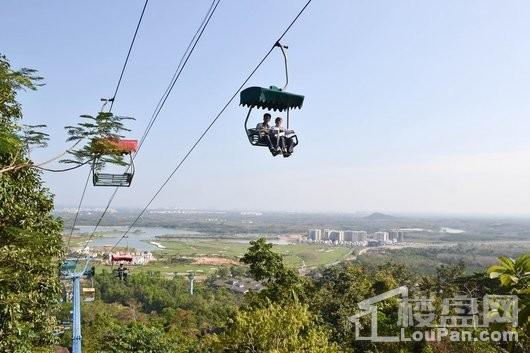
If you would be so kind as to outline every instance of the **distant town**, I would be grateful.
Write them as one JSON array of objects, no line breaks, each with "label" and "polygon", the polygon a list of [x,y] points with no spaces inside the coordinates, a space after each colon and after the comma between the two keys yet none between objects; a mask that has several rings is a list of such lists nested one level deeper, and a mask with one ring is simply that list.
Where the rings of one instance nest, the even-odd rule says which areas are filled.
[{"label": "distant town", "polygon": [[386,245],[396,243],[400,243],[404,242],[404,231],[400,230],[380,231],[369,233],[366,231],[342,230],[321,229],[309,229],[305,241],[335,245],[370,246],[368,247]]}]

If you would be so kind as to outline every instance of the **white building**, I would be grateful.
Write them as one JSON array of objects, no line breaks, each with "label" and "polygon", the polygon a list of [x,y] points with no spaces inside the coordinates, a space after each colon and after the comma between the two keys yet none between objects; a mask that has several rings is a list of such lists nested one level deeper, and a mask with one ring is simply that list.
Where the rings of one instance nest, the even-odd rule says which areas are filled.
[{"label": "white building", "polygon": [[322,231],[319,229],[309,229],[308,232],[308,239],[310,240],[317,241],[321,241],[322,239]]},{"label": "white building", "polygon": [[403,242],[404,240],[404,232],[399,230],[393,230],[389,232],[389,240],[395,242]]},{"label": "white building", "polygon": [[329,231],[329,240],[339,242],[343,242],[344,240],[344,232],[342,231],[333,230]]},{"label": "white building", "polygon": [[125,254],[114,254],[110,253],[109,255],[108,264],[111,264],[111,260],[113,255],[128,255],[132,257],[131,265],[144,265],[148,263],[156,260],[152,253],[147,251],[143,251],[141,252],[132,252]]},{"label": "white building", "polygon": [[156,260],[151,252],[143,251],[145,252],[139,252],[133,255],[133,264],[138,265],[144,265],[150,262]]},{"label": "white building", "polygon": [[380,241],[385,242],[389,240],[389,233],[387,232],[381,231],[373,233],[373,237],[374,239]]},{"label": "white building", "polygon": [[349,230],[344,232],[344,239],[345,241],[358,242],[366,242],[367,240],[367,232],[365,231],[353,231]]}]

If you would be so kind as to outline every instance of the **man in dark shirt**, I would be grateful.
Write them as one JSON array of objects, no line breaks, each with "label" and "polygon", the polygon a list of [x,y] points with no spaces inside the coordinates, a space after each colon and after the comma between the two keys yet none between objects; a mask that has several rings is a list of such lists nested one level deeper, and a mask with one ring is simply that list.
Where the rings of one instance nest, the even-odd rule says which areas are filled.
[{"label": "man in dark shirt", "polygon": [[263,122],[257,124],[256,129],[259,134],[259,140],[257,140],[261,143],[265,143],[268,147],[272,155],[275,156],[281,152],[274,146],[272,142],[269,134],[270,130],[270,126],[269,124],[271,119],[271,115],[269,113],[265,113],[263,117]]}]

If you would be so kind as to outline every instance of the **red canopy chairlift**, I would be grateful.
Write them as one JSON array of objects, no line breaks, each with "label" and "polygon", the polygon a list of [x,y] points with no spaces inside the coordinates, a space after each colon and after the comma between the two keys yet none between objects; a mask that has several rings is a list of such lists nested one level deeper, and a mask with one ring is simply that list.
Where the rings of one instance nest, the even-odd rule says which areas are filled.
[{"label": "red canopy chairlift", "polygon": [[124,262],[131,263],[133,259],[134,258],[130,255],[122,254],[124,255],[119,254],[117,255],[112,255],[111,258],[111,263],[114,264],[115,262],[122,263]]},{"label": "red canopy chairlift", "polygon": [[132,255],[122,254],[113,255],[115,254],[111,255],[111,263],[112,273],[121,280],[126,280],[130,270],[129,268],[121,266],[117,269],[113,269],[114,263],[118,263],[122,266],[125,262],[131,264],[133,259]]},{"label": "red canopy chairlift", "polygon": [[132,154],[138,151],[138,140],[130,139],[117,139],[109,138],[107,139],[102,139],[94,140],[93,143],[95,150],[99,149],[104,151],[101,155],[122,155],[120,156],[128,155],[129,161],[126,169],[124,173],[108,173],[100,172],[96,167],[99,162],[99,158],[94,159],[93,166],[93,186],[104,186],[127,187],[131,185],[135,171]]}]

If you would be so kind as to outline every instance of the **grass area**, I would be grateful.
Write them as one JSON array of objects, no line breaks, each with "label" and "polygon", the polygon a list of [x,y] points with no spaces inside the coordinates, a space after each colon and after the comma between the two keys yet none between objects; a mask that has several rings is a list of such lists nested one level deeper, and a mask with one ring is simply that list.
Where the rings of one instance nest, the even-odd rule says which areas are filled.
[{"label": "grass area", "polygon": [[[250,245],[247,243],[240,243],[231,241],[215,240],[194,240],[192,241],[164,241],[160,243],[167,248],[156,252],[156,255],[164,257],[171,256],[197,257],[201,256],[214,257],[223,257],[237,259],[245,253]],[[283,255],[287,264],[294,267],[301,267],[304,263],[308,267],[320,266],[336,262],[341,260],[351,253],[351,248],[343,247],[334,247],[316,244],[296,244],[278,245],[274,245],[273,250],[279,254]]]},{"label": "grass area", "polygon": [[[176,273],[182,273],[190,271],[201,272],[207,274],[215,271],[217,267],[210,265],[206,265],[187,263],[170,264],[158,261],[155,261],[143,266],[137,265],[125,265],[130,269],[131,273],[140,272],[158,272],[171,274]],[[96,269],[96,273],[100,273],[104,270],[108,272],[112,272],[111,266],[106,264],[100,263],[95,264]],[[77,270],[81,270],[84,263],[83,261],[78,267]],[[118,265],[114,265],[114,269],[116,269]]]},{"label": "grass area", "polygon": [[[237,242],[226,240],[189,239],[191,240],[168,240],[159,242],[167,248],[154,251],[155,257],[163,261],[157,261],[144,266],[131,266],[132,270],[140,272],[153,271],[158,271],[164,273],[184,272],[192,270],[207,273],[215,271],[217,265],[192,264],[192,260],[174,263],[163,260],[178,257],[190,258],[201,257],[219,257],[237,260],[246,253],[250,245],[248,242]],[[307,267],[314,267],[331,264],[343,260],[352,252],[351,248],[339,246],[329,246],[317,244],[294,243],[290,244],[274,245],[273,250],[283,256],[286,263],[292,267],[299,268],[304,265]],[[96,266],[96,271],[100,272],[104,269],[110,272],[110,266],[101,264]],[[82,243],[86,237],[82,236],[76,239],[74,237],[71,242],[75,245],[74,240]]]}]

